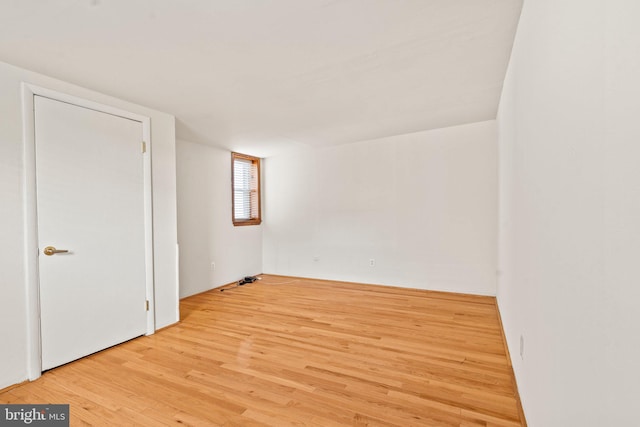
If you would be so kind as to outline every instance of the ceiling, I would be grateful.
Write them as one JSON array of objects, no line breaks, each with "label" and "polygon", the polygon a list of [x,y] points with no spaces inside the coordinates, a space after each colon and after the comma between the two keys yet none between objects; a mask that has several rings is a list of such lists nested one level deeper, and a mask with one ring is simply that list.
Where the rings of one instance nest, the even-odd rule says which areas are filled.
[{"label": "ceiling", "polygon": [[0,7],[0,60],[66,81],[175,115],[177,139],[214,145],[266,157],[291,147],[332,145],[494,119],[523,0],[44,0],[2,0]]}]

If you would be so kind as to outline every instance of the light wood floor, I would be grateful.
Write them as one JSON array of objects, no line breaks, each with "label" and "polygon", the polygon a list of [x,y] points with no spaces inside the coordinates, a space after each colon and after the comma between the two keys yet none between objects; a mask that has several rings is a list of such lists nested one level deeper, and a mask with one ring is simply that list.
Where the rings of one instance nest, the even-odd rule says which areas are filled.
[{"label": "light wood floor", "polygon": [[182,321],[151,336],[142,337],[45,373],[40,379],[0,393],[0,403],[70,403],[72,425],[161,425],[290,426],[522,426],[512,370],[507,356],[494,298],[273,276],[264,276],[262,281],[221,292],[216,289],[181,301]]}]

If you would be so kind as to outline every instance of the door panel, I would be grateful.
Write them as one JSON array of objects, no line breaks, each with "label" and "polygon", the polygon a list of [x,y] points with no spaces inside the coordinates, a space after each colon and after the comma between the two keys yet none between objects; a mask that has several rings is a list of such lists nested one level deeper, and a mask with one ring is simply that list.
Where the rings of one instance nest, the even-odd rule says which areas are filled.
[{"label": "door panel", "polygon": [[[49,369],[143,334],[146,330],[145,233],[143,156],[141,150],[142,126],[139,122],[35,95],[34,101],[35,119],[37,201],[42,347],[42,370]],[[42,252],[47,245],[70,251],[47,256]]]}]

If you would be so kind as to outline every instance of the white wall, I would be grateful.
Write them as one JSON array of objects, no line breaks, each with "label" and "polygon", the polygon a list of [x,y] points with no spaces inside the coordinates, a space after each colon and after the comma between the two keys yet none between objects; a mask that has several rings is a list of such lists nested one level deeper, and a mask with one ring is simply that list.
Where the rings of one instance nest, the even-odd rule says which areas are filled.
[{"label": "white wall", "polygon": [[[262,273],[262,226],[244,226],[234,227],[232,222],[231,191],[231,153],[226,150],[179,140],[177,146],[178,224],[178,231],[180,247],[180,298],[191,295],[238,280],[245,276]],[[215,263],[215,269],[212,269],[211,263]]]},{"label": "white wall", "polygon": [[0,62],[0,344],[0,389],[27,379],[27,327],[24,243],[25,238],[24,197],[23,179],[24,175],[22,117],[21,82],[25,82],[151,117],[154,206],[155,291],[156,301],[156,327],[162,327],[177,321],[176,241],[175,136],[173,116],[122,101]]},{"label": "white wall", "polygon": [[[263,236],[264,242],[263,264],[265,273],[340,280],[469,293],[494,295],[496,283],[497,151],[495,121],[473,124],[319,149],[310,149],[268,158],[264,163],[265,188]],[[375,268],[369,265],[369,259],[375,259]]]},{"label": "white wall", "polygon": [[[640,309],[640,262],[640,78],[640,26],[636,25],[640,14],[640,3],[628,0],[526,0],[499,111],[500,201],[500,275],[498,287],[498,301],[526,416],[531,427],[598,426],[637,425],[636,403],[640,400]],[[524,337],[524,357],[519,356],[520,336]]]}]

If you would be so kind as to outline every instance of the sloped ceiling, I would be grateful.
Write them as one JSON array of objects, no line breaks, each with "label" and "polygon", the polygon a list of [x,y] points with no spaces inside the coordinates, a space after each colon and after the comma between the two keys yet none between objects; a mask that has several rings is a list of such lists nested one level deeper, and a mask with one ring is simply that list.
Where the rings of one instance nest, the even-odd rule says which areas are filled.
[{"label": "sloped ceiling", "polygon": [[523,0],[2,0],[0,7],[0,60],[175,115],[178,139],[214,145],[265,157],[299,144],[317,146],[345,143],[485,120],[494,119]]}]

